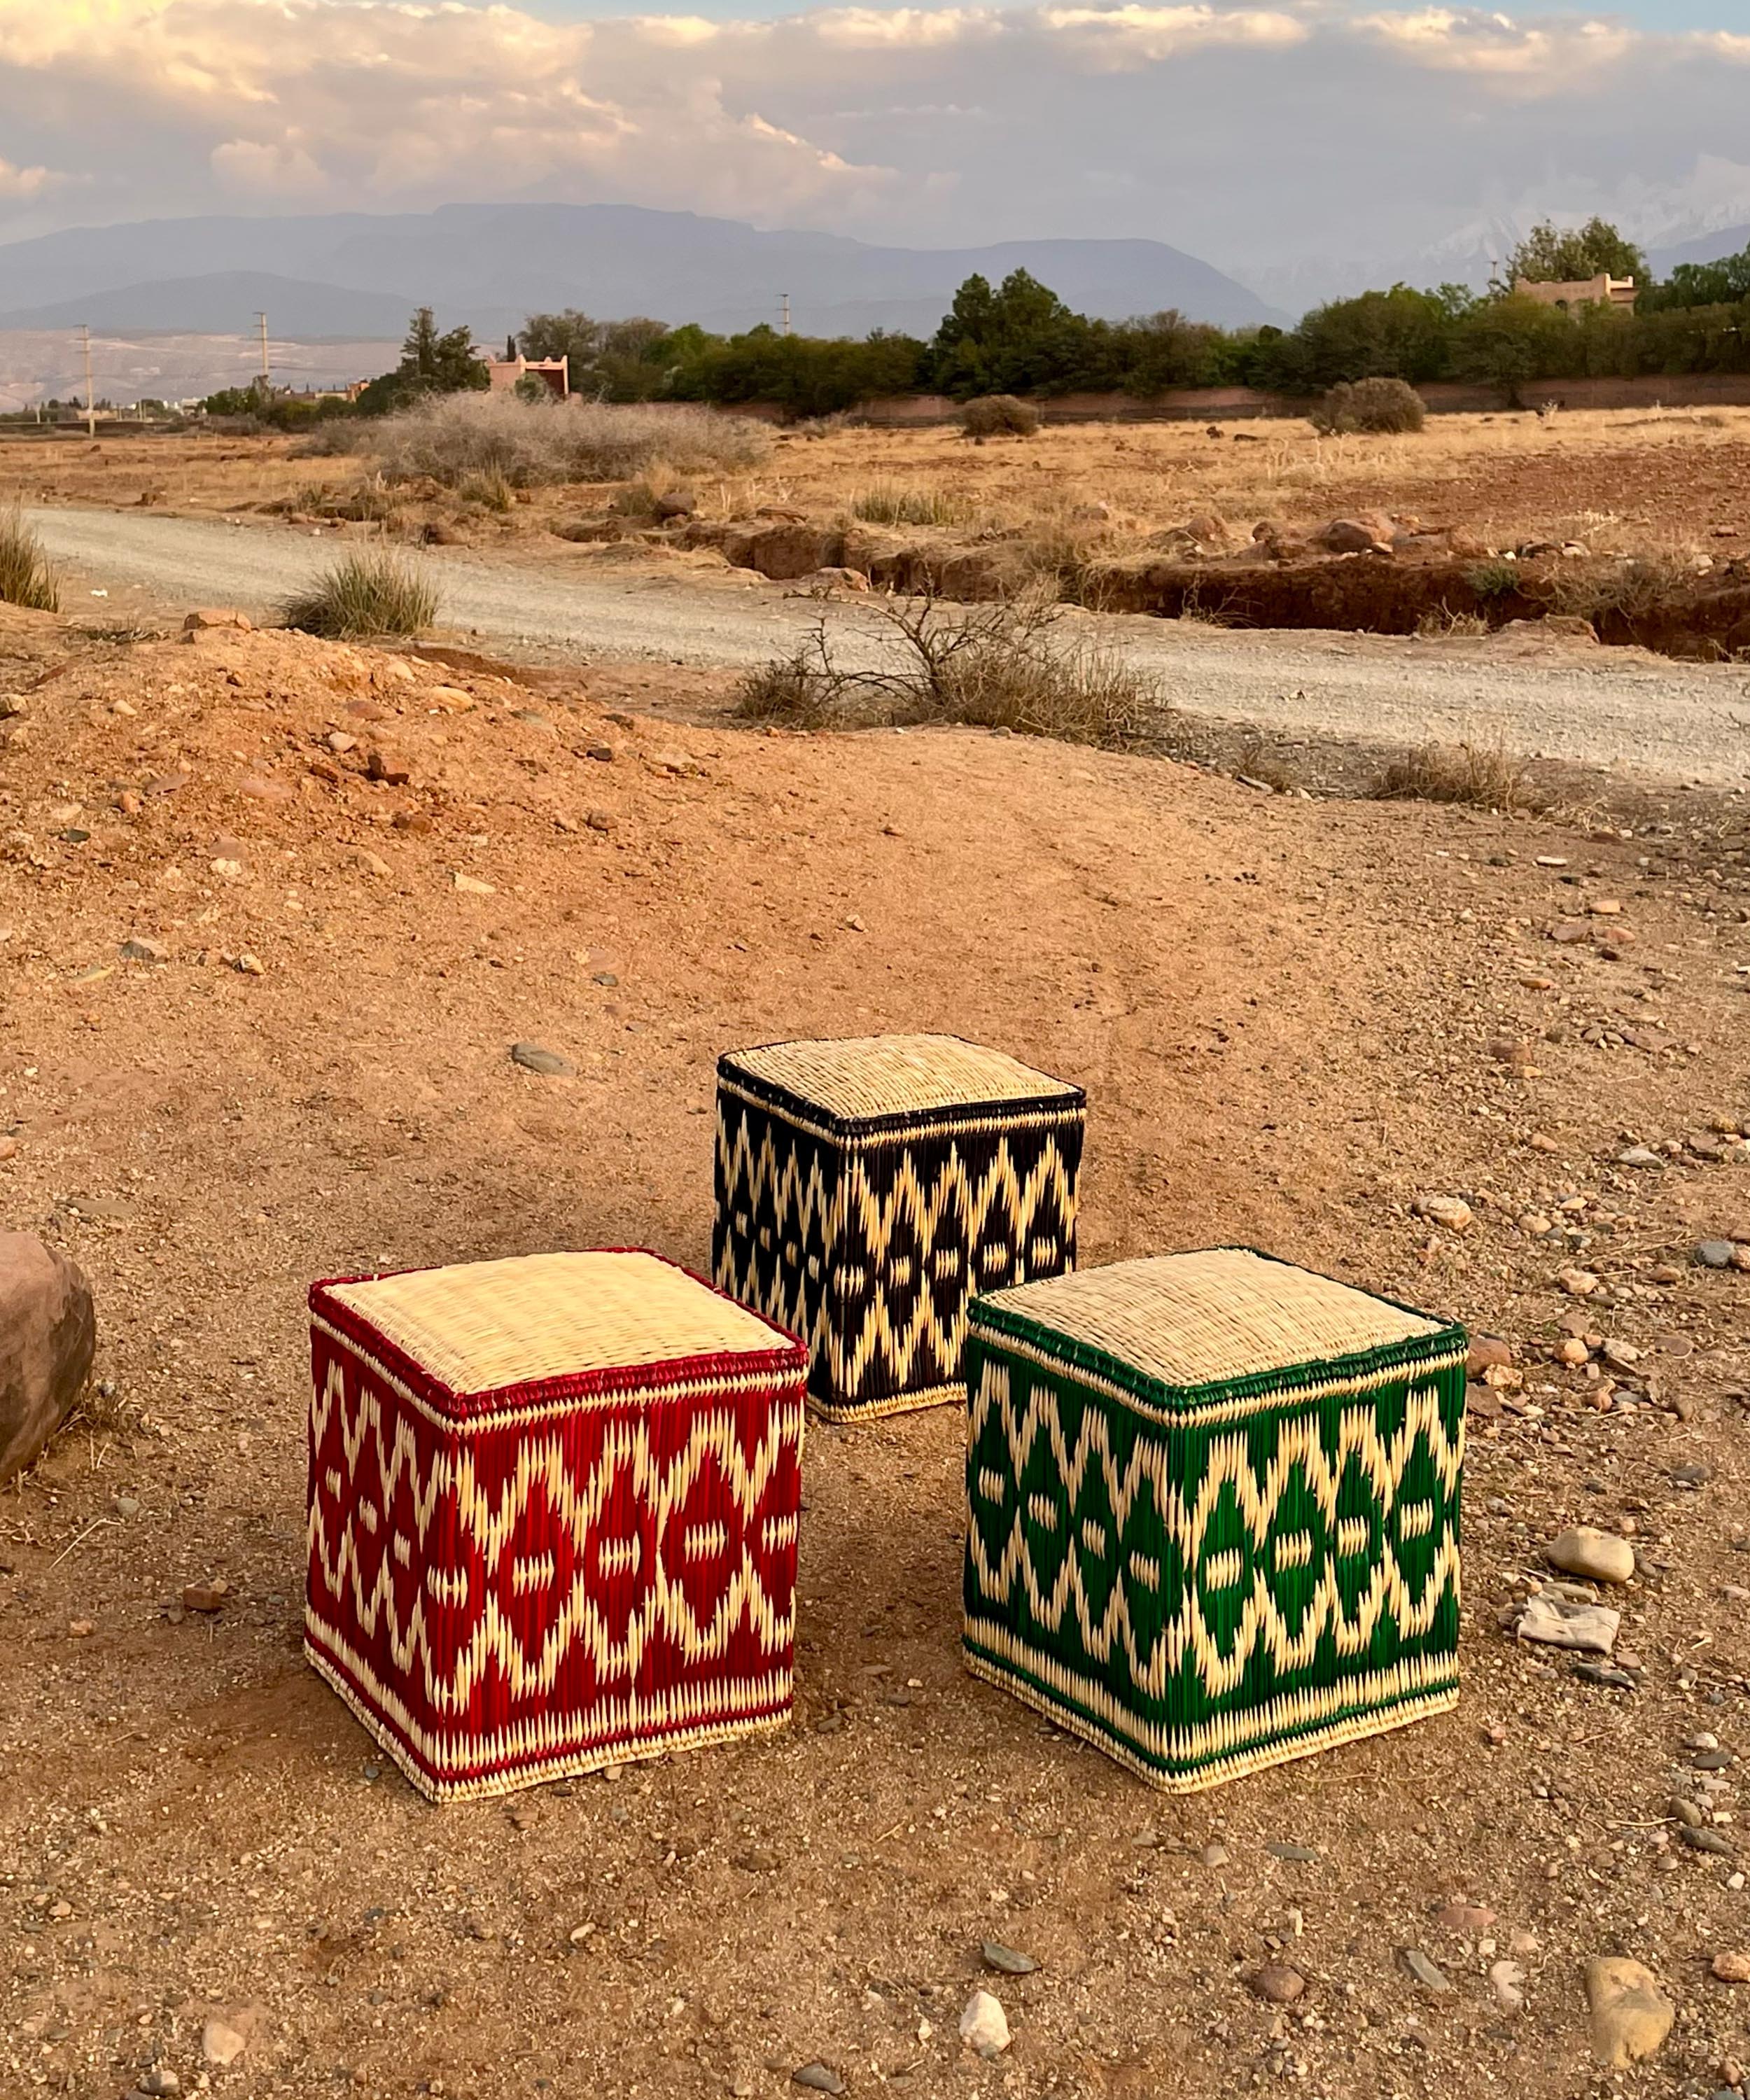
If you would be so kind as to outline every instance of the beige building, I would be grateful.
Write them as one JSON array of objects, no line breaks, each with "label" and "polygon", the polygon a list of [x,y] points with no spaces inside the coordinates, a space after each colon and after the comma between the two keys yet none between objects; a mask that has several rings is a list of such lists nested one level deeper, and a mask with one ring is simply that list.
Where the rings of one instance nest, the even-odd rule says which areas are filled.
[{"label": "beige building", "polygon": [[1579,306],[1596,304],[1632,307],[1635,302],[1636,289],[1634,278],[1616,279],[1605,272],[1590,280],[1571,281],[1532,281],[1520,277],[1514,281],[1514,294],[1564,310]]},{"label": "beige building", "polygon": [[492,391],[513,390],[522,378],[531,375],[542,382],[557,399],[568,397],[568,357],[543,360],[530,360],[519,355],[513,360],[483,359],[488,377],[489,387]]}]

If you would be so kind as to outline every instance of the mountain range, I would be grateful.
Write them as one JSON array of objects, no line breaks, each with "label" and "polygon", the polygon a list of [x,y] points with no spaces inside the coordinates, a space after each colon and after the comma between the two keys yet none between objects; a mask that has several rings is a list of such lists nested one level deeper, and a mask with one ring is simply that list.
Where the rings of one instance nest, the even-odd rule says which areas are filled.
[{"label": "mountain range", "polygon": [[602,319],[640,315],[731,331],[778,320],[787,293],[793,328],[809,333],[862,335],[875,328],[932,333],[960,282],[976,271],[995,281],[1016,268],[1026,268],[1079,311],[1116,320],[1175,307],[1192,319],[1233,325],[1284,319],[1246,288],[1200,259],[1153,240],[1040,240],[950,250],[878,246],[834,234],[761,231],[738,222],[621,205],[457,204],[424,214],[182,218],[64,231],[0,247],[0,329],[101,328],[111,331],[247,331],[255,311],[266,311],[275,336],[311,338],[400,334],[414,306],[431,305],[443,325],[467,323],[483,341],[503,337],[533,311],[575,306]]}]

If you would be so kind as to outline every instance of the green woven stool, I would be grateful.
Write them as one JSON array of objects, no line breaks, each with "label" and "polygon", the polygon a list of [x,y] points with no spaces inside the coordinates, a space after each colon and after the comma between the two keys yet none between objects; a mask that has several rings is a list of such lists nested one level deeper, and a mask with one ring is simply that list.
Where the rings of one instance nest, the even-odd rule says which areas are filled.
[{"label": "green woven stool", "polygon": [[969,1403],[964,1639],[968,1665],[1166,1791],[1188,1792],[1448,1709],[1457,1701],[1460,1508],[1466,1344],[1463,1330],[1246,1249],[1226,1248],[1130,1262],[1001,1290],[971,1304],[965,1365]]}]

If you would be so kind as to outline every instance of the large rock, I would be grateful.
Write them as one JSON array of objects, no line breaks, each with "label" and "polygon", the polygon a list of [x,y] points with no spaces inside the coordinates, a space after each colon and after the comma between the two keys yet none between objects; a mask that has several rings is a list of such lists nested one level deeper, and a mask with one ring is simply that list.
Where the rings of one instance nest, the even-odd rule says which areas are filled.
[{"label": "large rock", "polygon": [[1596,1957],[1586,1964],[1585,1984],[1594,2053],[1600,2063],[1614,2069],[1624,2069],[1656,2054],[1668,2036],[1674,2020],[1676,2009],[1660,1988],[1657,1978],[1642,1965],[1624,1957]]},{"label": "large rock", "polygon": [[77,1265],[27,1233],[0,1233],[0,1484],[33,1462],[77,1402],[89,1374],[96,1344],[95,1312],[90,1286]]}]

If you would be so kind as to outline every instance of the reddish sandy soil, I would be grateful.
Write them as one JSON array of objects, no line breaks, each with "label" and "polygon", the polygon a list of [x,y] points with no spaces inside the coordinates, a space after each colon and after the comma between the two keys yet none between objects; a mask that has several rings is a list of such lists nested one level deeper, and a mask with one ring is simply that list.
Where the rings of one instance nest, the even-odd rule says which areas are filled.
[{"label": "reddish sandy soil", "polygon": [[[1636,1174],[1616,1154],[1750,1116],[1743,818],[1684,796],[1631,838],[1461,810],[1269,796],[1179,764],[959,730],[814,738],[653,723],[613,672],[525,688],[282,635],[111,644],[15,615],[0,629],[0,690],[27,690],[30,735],[0,755],[0,1216],[73,1251],[95,1282],[104,1391],[0,1502],[0,2087],[114,2099],[156,2066],[218,2094],[772,2095],[818,2058],[851,2091],[1220,2099],[1284,2082],[1312,2096],[1713,2093],[1750,2054],[1750,1990],[1709,1979],[1715,1954],[1750,1944],[1737,1762],[1713,1797],[1722,1855],[1678,1844],[1667,1803],[1698,1793],[1690,1738],[1750,1751],[1748,1274],[1691,1266],[1697,1238],[1750,1229],[1746,1147]],[[443,1811],[418,1801],[300,1658],[308,1278],[587,1243],[648,1244],[697,1265],[708,1246],[712,1059],[729,1044],[885,1029],[943,1029],[1003,1046],[1089,1089],[1083,1259],[1232,1240],[1266,1246],[1513,1339],[1525,1384],[1475,1395],[1467,1482],[1464,1703],[1455,1714],[1183,1802],[1165,1799],[964,1673],[958,1659],[961,1424],[953,1410],[809,1436],[796,1726],[774,1740]],[[1642,1572],[1620,1599],[1638,1689],[1599,1687],[1498,1629],[1563,1523],[1633,1526]],[[1580,1969],[1598,1951],[1646,1961],[1679,2009],[1657,2063],[1611,2082],[1588,2056]],[[1602,1276],[1598,1330],[1649,1352],[1620,1405],[1549,1359],[1571,1260]],[[1003,2000],[1015,2041],[989,2064],[960,2047],[959,2008],[981,1980]],[[1309,1980],[1294,2006],[1261,2003],[1243,1979],[1276,1957]],[[218,2010],[249,2040],[229,2070],[202,2064],[202,2023]],[[1408,1207],[1429,1193],[1466,1195],[1474,1228],[1438,1232]],[[518,1038],[564,1052],[580,1076],[541,1079],[508,1061]],[[403,755],[406,787],[371,784],[359,763],[372,739]],[[1525,1970],[1526,2010],[1504,2009],[1487,1972],[1509,1957]],[[1038,1958],[1025,1979],[981,1971],[985,1938]],[[1547,937],[1609,898],[1605,942]],[[183,1585],[223,1577],[218,1614],[183,1611]],[[1459,1896],[1495,1913],[1460,1929],[1435,1913]],[[1422,1951],[1453,1988],[1413,1981],[1401,1950]],[[120,960],[133,935],[163,944],[162,964]]]}]

